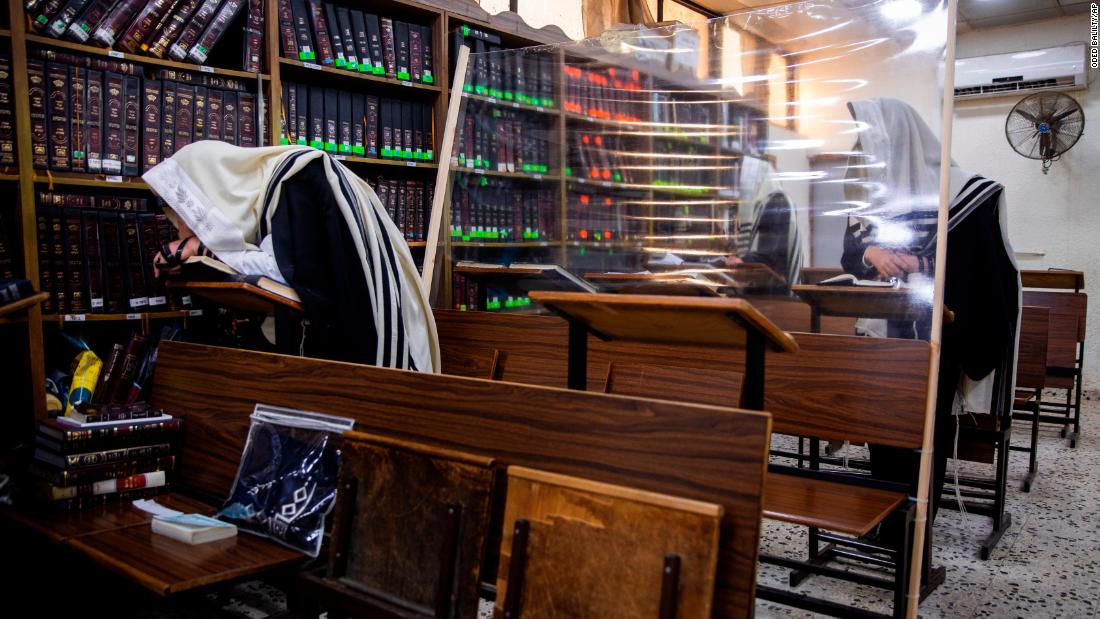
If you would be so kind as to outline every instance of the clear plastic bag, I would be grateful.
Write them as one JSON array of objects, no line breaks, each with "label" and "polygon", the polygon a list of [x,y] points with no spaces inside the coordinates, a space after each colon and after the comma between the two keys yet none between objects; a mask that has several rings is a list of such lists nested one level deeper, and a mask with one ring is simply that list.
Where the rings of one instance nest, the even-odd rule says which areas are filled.
[{"label": "clear plastic bag", "polygon": [[339,465],[339,453],[332,441],[333,435],[352,429],[354,421],[350,419],[258,404],[251,416],[251,425],[232,492],[217,516],[246,531],[269,538],[314,557],[318,556],[322,543],[325,519],[334,506]]}]

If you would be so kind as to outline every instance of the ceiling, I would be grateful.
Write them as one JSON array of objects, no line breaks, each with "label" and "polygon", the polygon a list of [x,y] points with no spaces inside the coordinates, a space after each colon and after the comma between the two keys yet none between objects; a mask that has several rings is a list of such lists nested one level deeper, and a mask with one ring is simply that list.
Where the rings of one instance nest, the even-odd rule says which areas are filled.
[{"label": "ceiling", "polygon": [[[1038,20],[1055,18],[1071,15],[1084,15],[1088,10],[1089,0],[959,0],[958,19],[958,32],[965,32],[973,30],[1013,25]],[[716,14],[723,14],[782,3],[774,0],[693,0],[685,3],[689,5],[693,4]]]}]

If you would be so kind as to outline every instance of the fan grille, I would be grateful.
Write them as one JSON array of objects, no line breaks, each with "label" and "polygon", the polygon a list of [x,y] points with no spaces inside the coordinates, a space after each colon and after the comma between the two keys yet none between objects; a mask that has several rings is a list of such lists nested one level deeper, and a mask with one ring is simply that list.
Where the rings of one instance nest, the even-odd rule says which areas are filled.
[{"label": "fan grille", "polygon": [[1028,96],[1016,104],[1006,119],[1005,132],[1009,143],[1016,152],[1028,158],[1044,161],[1044,173],[1049,165],[1076,144],[1084,129],[1084,116],[1080,104],[1073,98],[1062,93],[1046,92]]}]

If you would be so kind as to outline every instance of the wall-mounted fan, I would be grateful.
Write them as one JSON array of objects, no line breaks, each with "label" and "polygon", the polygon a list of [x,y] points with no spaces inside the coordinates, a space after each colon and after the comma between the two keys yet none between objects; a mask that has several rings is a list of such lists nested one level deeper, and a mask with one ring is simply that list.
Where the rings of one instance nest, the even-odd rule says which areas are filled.
[{"label": "wall-mounted fan", "polygon": [[1070,96],[1059,92],[1043,92],[1030,95],[1017,103],[1006,118],[1005,133],[1009,143],[1016,152],[1028,158],[1041,160],[1043,174],[1047,173],[1052,163],[1074,146],[1083,132],[1084,114],[1080,104]]}]

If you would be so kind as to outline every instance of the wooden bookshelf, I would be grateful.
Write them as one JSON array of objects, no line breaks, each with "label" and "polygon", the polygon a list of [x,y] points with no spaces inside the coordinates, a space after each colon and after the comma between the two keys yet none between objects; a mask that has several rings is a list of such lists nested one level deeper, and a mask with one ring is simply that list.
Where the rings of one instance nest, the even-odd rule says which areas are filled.
[{"label": "wooden bookshelf", "polygon": [[463,174],[503,178],[518,179],[534,181],[559,181],[561,177],[555,174],[524,173],[520,172],[509,172],[471,168],[452,167],[450,170],[456,174]]},{"label": "wooden bookshelf", "polygon": [[[265,132],[277,144],[282,133],[280,94],[284,80],[431,102],[434,111],[433,152],[439,157],[448,96],[449,32],[463,24],[501,31],[510,47],[559,42],[567,39],[555,26],[538,29],[528,26],[513,13],[490,16],[471,0],[374,0],[367,8],[352,0],[335,0],[336,3],[399,19],[432,26],[436,84],[415,83],[332,68],[316,67],[281,56],[277,1],[265,2],[264,57],[259,74],[231,68],[165,60],[47,37],[28,29],[23,1],[7,3],[7,23],[17,26],[0,30],[0,38],[8,39],[12,57],[12,75],[15,113],[17,166],[0,170],[0,182],[18,183],[15,195],[17,230],[22,239],[24,276],[37,284],[40,280],[36,223],[36,192],[50,188],[75,192],[151,192],[150,186],[138,177],[52,172],[34,169],[31,162],[32,142],[30,133],[27,67],[29,49],[38,47],[64,52],[129,62],[145,68],[147,73],[157,69],[171,69],[238,79],[255,85],[259,118],[258,144],[265,145]],[[114,314],[76,314],[43,316],[40,305],[35,305],[0,322],[26,324],[27,340],[25,352],[31,376],[29,390],[36,418],[45,418],[45,349],[43,341],[43,325],[58,329],[77,323],[92,325],[186,318],[197,315],[188,311],[173,311]],[[439,162],[374,159],[354,156],[337,157],[363,178],[393,171],[396,176],[408,178],[411,170],[438,170]],[[416,241],[407,243],[420,256],[428,243]]]}]

